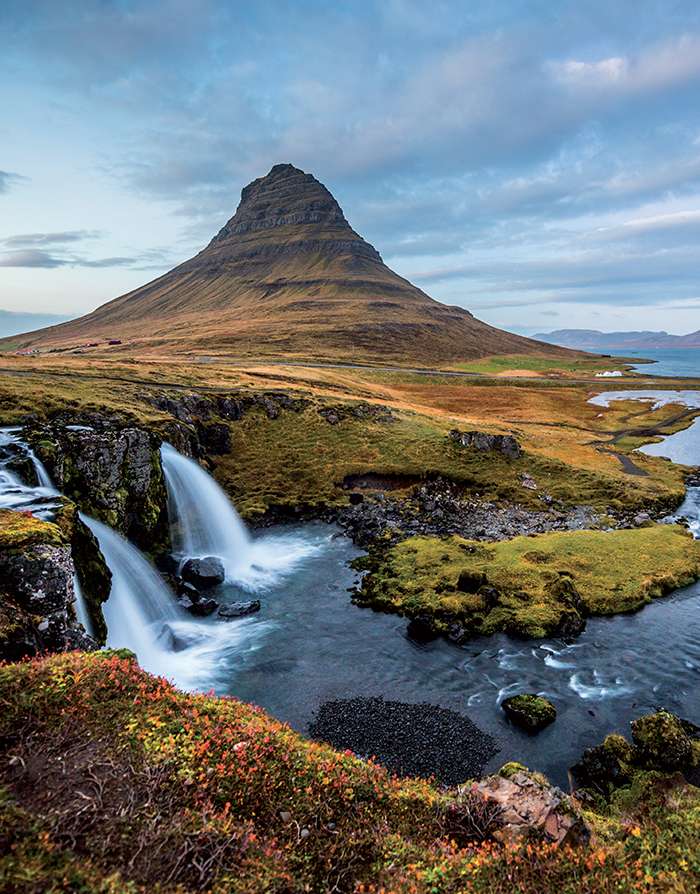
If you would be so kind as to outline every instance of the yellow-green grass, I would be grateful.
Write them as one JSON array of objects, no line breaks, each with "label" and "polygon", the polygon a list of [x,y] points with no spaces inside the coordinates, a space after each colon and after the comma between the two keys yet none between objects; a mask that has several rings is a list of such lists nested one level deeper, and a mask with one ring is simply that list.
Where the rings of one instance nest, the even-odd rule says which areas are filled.
[{"label": "yellow-green grass", "polygon": [[589,354],[577,356],[573,354],[568,357],[560,357],[528,355],[504,355],[487,357],[453,365],[455,369],[487,375],[507,374],[517,370],[537,374],[551,374],[574,373],[582,375],[593,375],[597,372],[626,367],[625,361],[620,358],[607,358]]},{"label": "yellow-green grass", "polygon": [[[262,411],[250,411],[243,419],[230,425],[232,444],[231,452],[215,459],[215,475],[245,517],[252,518],[273,507],[337,505],[347,501],[347,491],[341,487],[346,476],[370,472],[419,479],[440,474],[458,483],[471,493],[487,499],[506,500],[542,509],[540,493],[546,493],[568,505],[588,505],[600,510],[653,505],[673,505],[683,499],[682,473],[664,461],[641,459],[656,474],[644,477],[622,475],[615,460],[610,472],[575,468],[561,460],[530,453],[515,461],[496,453],[461,448],[448,437],[450,422],[415,413],[398,413],[393,424],[348,418],[332,426],[312,407],[300,413],[284,412],[271,421]],[[537,492],[522,487],[522,475],[526,472],[538,482]]]},{"label": "yellow-green grass", "polygon": [[[434,619],[436,629],[446,629],[453,621],[465,622],[470,633],[487,634],[502,630],[535,638],[555,634],[573,610],[580,615],[606,615],[637,610],[652,600],[700,577],[700,544],[681,526],[655,525],[631,530],[558,532],[489,544],[473,542],[457,536],[443,538],[419,536],[410,538],[390,547],[367,563],[372,571],[363,584],[363,600],[378,609]],[[497,591],[497,598],[487,591],[491,589]]]}]

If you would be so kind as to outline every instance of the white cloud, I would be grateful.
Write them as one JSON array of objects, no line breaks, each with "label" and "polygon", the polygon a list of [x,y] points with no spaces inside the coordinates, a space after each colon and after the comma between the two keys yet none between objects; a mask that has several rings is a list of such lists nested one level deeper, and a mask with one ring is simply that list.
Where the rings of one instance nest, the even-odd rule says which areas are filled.
[{"label": "white cloud", "polygon": [[615,94],[648,92],[664,89],[690,81],[700,76],[700,34],[685,34],[675,39],[658,44],[634,56],[615,56],[593,61],[582,61],[574,59],[552,62],[547,65],[556,81],[577,91]]}]

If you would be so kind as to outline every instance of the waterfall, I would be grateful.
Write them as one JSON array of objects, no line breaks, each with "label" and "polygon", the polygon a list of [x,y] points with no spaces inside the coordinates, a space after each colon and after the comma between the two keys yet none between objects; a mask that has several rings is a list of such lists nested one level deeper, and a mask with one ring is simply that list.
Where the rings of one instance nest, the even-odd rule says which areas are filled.
[{"label": "waterfall", "polygon": [[74,607],[77,619],[82,625],[85,630],[89,635],[94,636],[94,628],[88,612],[87,607],[77,575],[74,575],[73,579],[74,595]]},{"label": "waterfall", "polygon": [[39,486],[48,489],[56,490],[51,478],[43,463],[41,462],[32,449],[28,448],[27,452],[33,463]]},{"label": "waterfall", "polygon": [[136,652],[142,666],[150,671],[167,675],[170,669],[170,648],[173,642],[167,622],[177,620],[180,616],[174,596],[156,571],[137,549],[110,527],[81,513],[81,519],[96,537],[105,560],[112,573],[112,582],[110,596],[103,606],[103,613],[108,631],[107,645],[114,648],[126,647]]},{"label": "waterfall", "polygon": [[318,547],[297,534],[268,534],[256,539],[251,538],[244,524],[225,493],[212,477],[194,461],[178,453],[171,445],[164,443],[161,448],[161,457],[168,495],[168,506],[174,554],[181,559],[192,557],[217,556],[224,562],[227,582],[251,590],[263,589],[274,585],[282,575],[290,571],[302,560],[317,551]]},{"label": "waterfall", "polygon": [[224,562],[228,578],[235,578],[237,569],[244,569],[250,562],[251,541],[245,526],[222,489],[196,462],[180,454],[170,444],[164,444],[160,450],[168,495],[168,504],[174,552],[182,557],[202,557],[208,555],[219,556]]},{"label": "waterfall", "polygon": [[[177,605],[174,595],[145,557],[124,538],[108,526],[81,514],[82,519],[96,537],[106,562],[113,574],[110,596],[103,606],[103,613],[108,630],[107,645],[113,648],[127,647],[136,653],[139,663],[146,671],[172,679],[181,689],[194,690],[217,688],[225,691],[230,675],[227,664],[236,653],[254,647],[250,618],[234,623],[218,621],[212,618],[194,618]],[[257,636],[261,635],[265,629],[264,622],[257,625]]]}]

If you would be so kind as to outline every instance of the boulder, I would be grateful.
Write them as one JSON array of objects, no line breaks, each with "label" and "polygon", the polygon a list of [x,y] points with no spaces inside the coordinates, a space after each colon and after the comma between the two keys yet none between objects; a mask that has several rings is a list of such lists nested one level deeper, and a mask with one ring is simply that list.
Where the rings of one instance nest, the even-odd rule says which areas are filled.
[{"label": "boulder", "polygon": [[439,637],[439,633],[435,630],[430,618],[425,616],[418,616],[410,620],[407,626],[406,632],[409,639],[421,644],[433,641]]},{"label": "boulder", "polygon": [[461,446],[468,447],[482,451],[489,451],[498,452],[510,459],[517,459],[523,454],[519,443],[516,438],[511,435],[502,435],[476,431],[462,431],[453,428],[448,435],[451,439]]},{"label": "boulder", "polygon": [[260,610],[261,604],[259,600],[251,600],[253,601],[236,602],[226,605],[221,605],[218,610],[219,617],[226,619],[234,619],[246,616],[255,613]]},{"label": "boulder", "polygon": [[218,557],[208,556],[209,557],[187,559],[181,570],[181,578],[200,590],[211,588],[223,582],[225,578],[225,569],[222,561]]},{"label": "boulder", "polygon": [[533,836],[537,836],[554,845],[580,846],[590,841],[590,828],[575,809],[570,799],[558,788],[548,784],[544,778],[530,772],[519,764],[505,766],[499,775],[492,776],[474,784],[472,790],[488,803],[500,807],[500,827],[493,833],[493,837],[505,843],[514,843]]},{"label": "boulder", "polygon": [[[213,614],[219,606],[219,604],[216,600],[209,598],[200,598],[196,603],[192,603],[190,599],[191,606],[188,606],[188,611],[195,616],[207,616]],[[181,605],[183,600],[188,600],[186,596],[181,598]]]},{"label": "boulder", "polygon": [[531,733],[537,733],[556,719],[556,709],[553,704],[546,699],[535,694],[521,694],[505,699],[501,705],[510,721]]}]

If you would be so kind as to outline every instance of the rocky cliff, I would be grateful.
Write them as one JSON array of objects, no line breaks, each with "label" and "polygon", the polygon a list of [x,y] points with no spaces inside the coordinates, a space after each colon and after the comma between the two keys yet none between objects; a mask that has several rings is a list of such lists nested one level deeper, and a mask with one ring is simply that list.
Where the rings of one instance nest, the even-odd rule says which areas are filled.
[{"label": "rocky cliff", "polygon": [[70,540],[58,525],[38,520],[32,515],[0,509],[0,660],[13,660],[47,651],[64,651],[72,649],[91,650],[97,647],[96,641],[89,636],[77,619],[74,604],[76,596],[74,586],[76,570],[71,553]]},{"label": "rocky cliff", "polygon": [[160,440],[155,434],[119,416],[103,412],[77,414],[58,414],[46,423],[32,422],[25,429],[26,437],[47,468],[56,486],[84,512],[113,527],[140,546],[152,549],[167,538],[167,520],[165,487],[158,452]]}]

